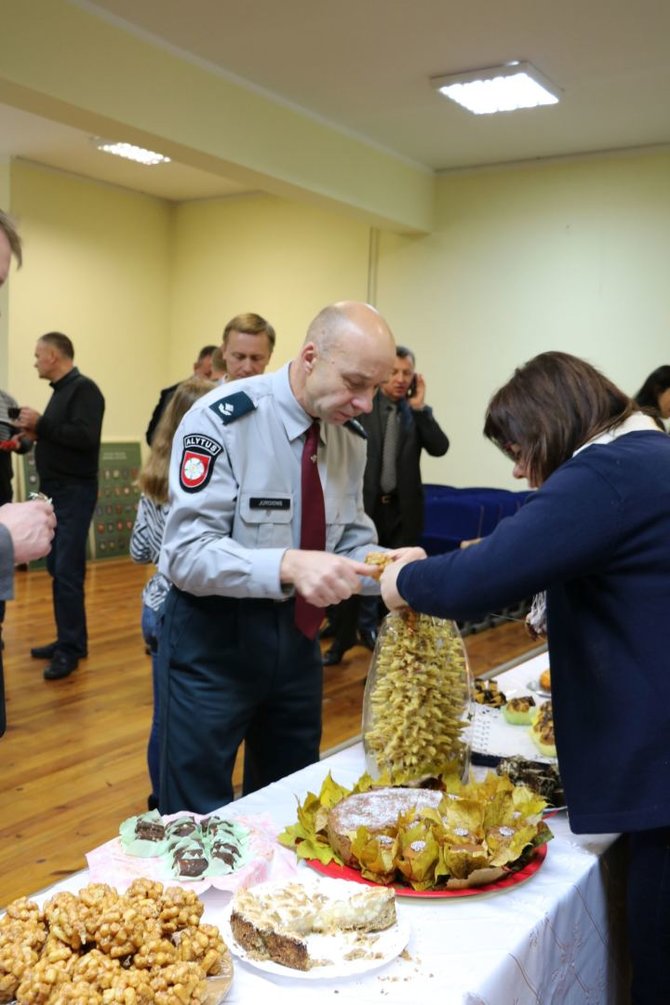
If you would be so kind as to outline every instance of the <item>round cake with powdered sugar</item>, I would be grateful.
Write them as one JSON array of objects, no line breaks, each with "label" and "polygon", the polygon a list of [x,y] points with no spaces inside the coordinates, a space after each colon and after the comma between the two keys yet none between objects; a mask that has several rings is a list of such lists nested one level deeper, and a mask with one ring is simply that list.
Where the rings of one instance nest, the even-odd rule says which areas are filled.
[{"label": "round cake with powdered sugar", "polygon": [[371,835],[393,834],[397,832],[399,814],[408,814],[413,808],[417,812],[426,807],[437,808],[445,794],[439,790],[401,787],[387,787],[354,794],[341,800],[328,812],[327,834],[330,845],[346,865],[356,864],[351,849],[351,842],[359,827],[365,827]]}]

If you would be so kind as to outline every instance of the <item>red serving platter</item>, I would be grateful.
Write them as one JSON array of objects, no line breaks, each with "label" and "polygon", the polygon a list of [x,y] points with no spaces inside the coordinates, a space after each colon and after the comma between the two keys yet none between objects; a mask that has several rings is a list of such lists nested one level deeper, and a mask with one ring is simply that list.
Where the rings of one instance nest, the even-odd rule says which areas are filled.
[{"label": "red serving platter", "polygon": [[[391,884],[398,897],[436,898],[441,899],[483,895],[511,888],[523,882],[536,873],[541,866],[547,854],[547,843],[537,848],[527,864],[519,870],[511,872],[494,882],[480,886],[457,889],[429,889],[421,891],[400,883]],[[352,868],[332,861],[326,865],[316,859],[306,859],[306,863],[316,871],[331,878],[342,879],[373,886],[379,885],[363,877],[360,872]]]}]

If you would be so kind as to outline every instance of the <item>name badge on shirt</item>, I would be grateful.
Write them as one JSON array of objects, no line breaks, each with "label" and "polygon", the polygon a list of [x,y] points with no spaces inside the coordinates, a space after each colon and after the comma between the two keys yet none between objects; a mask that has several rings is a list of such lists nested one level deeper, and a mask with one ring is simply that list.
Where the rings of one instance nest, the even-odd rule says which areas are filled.
[{"label": "name badge on shirt", "polygon": [[251,510],[260,509],[289,510],[291,506],[291,498],[264,497],[249,497],[249,507]]},{"label": "name badge on shirt", "polygon": [[180,486],[186,492],[196,492],[204,488],[210,480],[213,471],[215,459],[223,449],[222,445],[208,436],[199,434],[189,434],[183,438],[183,449],[180,467]]}]

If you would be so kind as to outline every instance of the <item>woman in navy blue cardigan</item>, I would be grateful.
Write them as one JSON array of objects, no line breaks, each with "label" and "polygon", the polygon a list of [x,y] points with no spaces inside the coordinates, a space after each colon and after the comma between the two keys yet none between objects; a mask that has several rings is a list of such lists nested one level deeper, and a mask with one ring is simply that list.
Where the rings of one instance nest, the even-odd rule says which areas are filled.
[{"label": "woman in navy blue cardigan", "polygon": [[572,830],[578,833],[625,832],[629,840],[628,924],[633,973],[633,1005],[670,1002],[670,702],[667,689],[670,669],[670,439],[616,386],[585,361],[563,353],[546,352],[528,362],[491,398],[483,433],[513,460],[515,477],[526,478],[535,491],[526,504],[475,547],[405,564],[392,563],[382,577],[382,597],[391,610],[407,605],[418,611],[458,620],[473,620],[545,589],[556,742]]}]

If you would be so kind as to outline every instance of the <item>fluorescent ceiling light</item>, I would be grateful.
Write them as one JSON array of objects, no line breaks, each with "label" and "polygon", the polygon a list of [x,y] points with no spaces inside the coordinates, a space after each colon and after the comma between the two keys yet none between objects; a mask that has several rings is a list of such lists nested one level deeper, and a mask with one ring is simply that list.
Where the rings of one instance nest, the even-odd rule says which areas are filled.
[{"label": "fluorescent ceiling light", "polygon": [[170,158],[161,154],[129,143],[119,142],[114,143],[96,139],[93,140],[98,150],[137,162],[141,164],[150,166],[170,162]]},{"label": "fluorescent ceiling light", "polygon": [[557,103],[559,90],[529,63],[516,61],[502,66],[431,78],[431,83],[442,94],[476,114],[488,114]]}]

